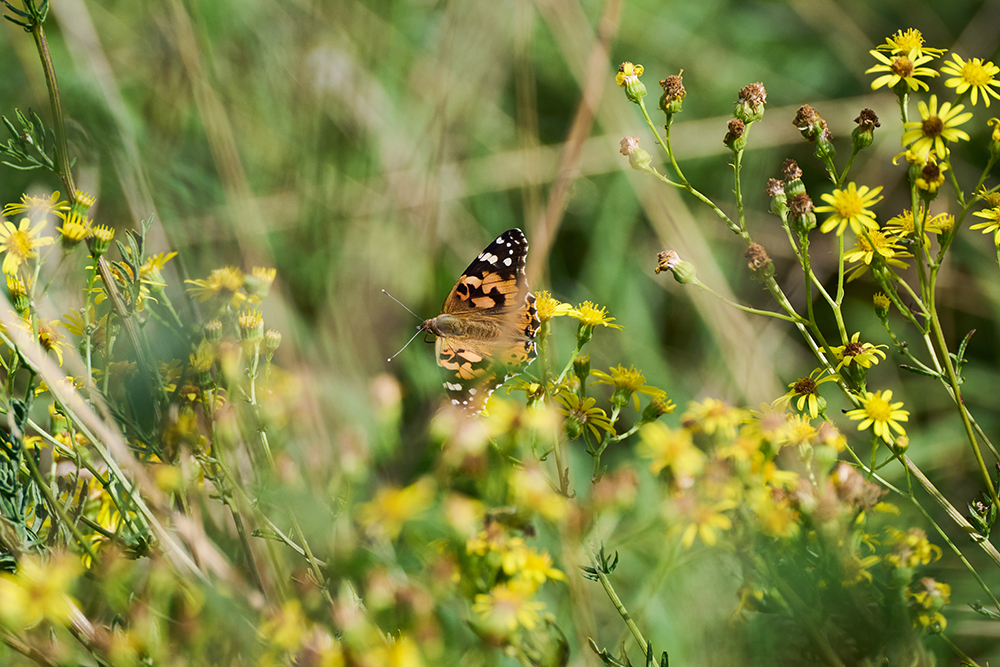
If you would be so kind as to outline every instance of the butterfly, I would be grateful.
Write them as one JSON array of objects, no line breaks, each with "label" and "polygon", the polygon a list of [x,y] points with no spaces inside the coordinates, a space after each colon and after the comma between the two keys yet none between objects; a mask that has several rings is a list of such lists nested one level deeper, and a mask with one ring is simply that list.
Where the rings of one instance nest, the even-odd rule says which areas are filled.
[{"label": "butterfly", "polygon": [[536,334],[540,326],[533,294],[529,292],[525,274],[525,262],[529,244],[520,229],[511,229],[500,235],[477,256],[463,273],[445,300],[440,315],[424,321],[418,329],[435,334],[436,360],[444,375],[444,387],[452,404],[471,414],[480,412],[493,391],[509,377],[523,371],[536,356]]}]

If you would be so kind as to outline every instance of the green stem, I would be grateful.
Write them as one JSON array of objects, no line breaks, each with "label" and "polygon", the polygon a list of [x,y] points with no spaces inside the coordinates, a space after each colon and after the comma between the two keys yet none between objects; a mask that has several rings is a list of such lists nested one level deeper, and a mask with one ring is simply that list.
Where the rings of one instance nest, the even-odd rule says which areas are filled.
[{"label": "green stem", "polygon": [[49,94],[51,108],[56,139],[55,151],[59,174],[66,190],[67,199],[71,202],[75,202],[76,188],[71,169],[71,162],[69,157],[64,118],[55,71],[42,23],[34,23],[31,32],[37,48],[43,69]]},{"label": "green stem", "polygon": [[646,655],[648,644],[614,589],[607,575],[603,570],[603,565],[592,549],[589,549],[592,561],[595,567],[593,569],[598,579],[612,603],[624,621],[644,653]]},{"label": "green stem", "polygon": [[30,451],[25,451],[23,458],[37,486],[41,492],[50,508],[70,531],[78,544],[87,554],[92,562],[96,562],[96,555],[89,541],[80,531],[74,522],[69,519],[61,505],[53,495],[51,490],[42,475]]}]

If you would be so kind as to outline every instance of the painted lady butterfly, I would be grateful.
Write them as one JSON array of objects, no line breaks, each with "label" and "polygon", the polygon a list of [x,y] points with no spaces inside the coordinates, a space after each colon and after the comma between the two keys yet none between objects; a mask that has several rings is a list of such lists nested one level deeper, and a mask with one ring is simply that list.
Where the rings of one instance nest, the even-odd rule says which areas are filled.
[{"label": "painted lady butterfly", "polygon": [[534,295],[529,292],[525,274],[525,263],[528,245],[523,233],[517,228],[503,233],[480,253],[464,272],[445,300],[441,315],[425,321],[419,328],[437,335],[435,347],[437,363],[443,370],[445,388],[452,404],[474,415],[482,410],[491,393],[509,377],[522,371],[536,356],[535,336],[540,324],[537,314]]}]

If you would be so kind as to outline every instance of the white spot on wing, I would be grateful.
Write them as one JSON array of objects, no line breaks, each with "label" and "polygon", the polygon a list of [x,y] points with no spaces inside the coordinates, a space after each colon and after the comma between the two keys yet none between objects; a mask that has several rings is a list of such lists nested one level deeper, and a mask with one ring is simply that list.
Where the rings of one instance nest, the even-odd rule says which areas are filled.
[{"label": "white spot on wing", "polygon": [[512,262],[511,258],[507,257],[503,262],[505,266],[511,266]]}]

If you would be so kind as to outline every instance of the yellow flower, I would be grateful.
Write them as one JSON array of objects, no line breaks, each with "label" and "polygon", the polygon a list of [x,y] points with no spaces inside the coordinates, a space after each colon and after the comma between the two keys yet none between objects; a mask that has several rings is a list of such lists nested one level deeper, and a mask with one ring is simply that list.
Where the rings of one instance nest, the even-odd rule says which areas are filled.
[{"label": "yellow flower", "polygon": [[606,307],[599,307],[589,301],[584,301],[579,307],[568,312],[566,314],[578,320],[580,324],[581,328],[586,327],[592,329],[599,325],[623,330],[623,326],[611,323],[616,319],[607,315]]},{"label": "yellow flower", "polygon": [[58,330],[60,323],[58,320],[51,320],[39,319],[37,327],[39,344],[47,352],[55,352],[60,366],[63,364],[63,349],[68,345],[62,340],[62,336]]},{"label": "yellow flower", "polygon": [[946,52],[946,49],[923,47],[924,41],[921,31],[909,27],[905,32],[901,29],[896,32],[891,38],[887,38],[885,43],[876,48],[880,51],[887,51],[891,53],[909,53],[914,50],[918,55],[924,54],[936,57],[941,55]]},{"label": "yellow flower", "polygon": [[873,365],[877,365],[879,361],[878,357],[885,359],[887,355],[878,348],[887,348],[887,345],[874,345],[870,343],[859,343],[860,332],[856,332],[846,345],[831,348],[839,361],[836,371],[853,363],[868,369]]},{"label": "yellow flower", "polygon": [[889,265],[904,269],[909,266],[899,258],[904,257],[912,257],[912,254],[904,250],[894,237],[887,237],[880,231],[868,231],[866,235],[857,236],[855,248],[845,253],[844,258],[848,263],[861,263],[848,274],[847,280],[852,281],[866,272],[876,255],[880,257]]},{"label": "yellow flower", "polygon": [[590,373],[598,378],[592,385],[602,384],[613,385],[616,390],[611,402],[620,408],[626,404],[630,397],[634,399],[634,403],[636,411],[640,410],[639,393],[654,397],[664,397],[666,393],[655,387],[644,384],[645,378],[640,371],[631,366],[627,369],[620,365],[615,368],[609,368],[610,374],[596,369]]},{"label": "yellow flower", "polygon": [[687,429],[673,429],[659,422],[650,422],[640,429],[640,441],[635,452],[642,458],[651,459],[650,470],[655,476],[666,468],[676,478],[681,486],[690,486],[695,478],[704,468],[706,455],[694,445],[691,432]]},{"label": "yellow flower", "polygon": [[166,285],[161,272],[166,263],[171,259],[177,255],[177,251],[171,252],[161,252],[147,257],[140,269],[140,281],[154,288],[164,288]]},{"label": "yellow flower", "polygon": [[1000,86],[1000,82],[993,78],[1000,72],[1000,68],[990,62],[985,62],[979,58],[975,58],[965,61],[958,54],[952,53],[953,62],[945,62],[941,71],[954,77],[945,81],[945,87],[956,88],[956,93],[960,95],[971,89],[971,102],[974,107],[977,102],[977,95],[981,94],[986,107],[990,107],[990,96],[1000,100],[1000,94],[990,86]]},{"label": "yellow flower", "polygon": [[729,530],[732,526],[732,521],[724,512],[736,507],[739,503],[729,500],[725,500],[709,505],[698,502],[697,506],[692,510],[685,525],[681,525],[682,535],[681,542],[684,548],[689,548],[693,545],[695,538],[700,538],[705,545],[711,547],[717,543],[717,532]]},{"label": "yellow flower", "polygon": [[475,598],[472,610],[480,616],[480,620],[487,629],[497,634],[504,634],[515,630],[520,626],[531,631],[541,620],[540,611],[545,608],[544,603],[532,599],[533,590],[528,586],[515,580],[497,585],[487,594],[479,594]]},{"label": "yellow flower", "polygon": [[933,56],[919,54],[914,50],[904,54],[898,54],[888,57],[873,49],[870,54],[882,64],[869,68],[865,73],[885,73],[873,81],[871,85],[873,90],[886,86],[893,89],[901,82],[905,82],[910,91],[921,89],[928,90],[927,84],[915,77],[921,76],[930,77],[939,76],[934,69],[921,66],[933,59]]},{"label": "yellow flower", "polygon": [[748,503],[751,509],[757,517],[761,529],[764,534],[772,537],[783,538],[790,537],[797,533],[799,528],[798,519],[800,514],[792,506],[790,499],[785,495],[778,496],[769,488],[761,488],[751,495]]},{"label": "yellow flower", "polygon": [[630,62],[623,62],[616,75],[616,84],[624,88],[630,82],[637,81],[639,76],[643,74],[644,69],[642,65],[636,65]]},{"label": "yellow flower", "polygon": [[537,314],[540,322],[544,323],[555,317],[568,315],[574,311],[570,304],[560,302],[552,297],[548,291],[535,292]]},{"label": "yellow flower", "polygon": [[10,275],[15,274],[21,265],[29,259],[38,257],[37,249],[54,243],[54,239],[50,237],[37,237],[37,235],[46,224],[44,219],[32,228],[30,219],[26,217],[20,220],[17,228],[11,222],[4,220],[3,226],[0,230],[0,250],[6,253],[2,266],[2,271]]},{"label": "yellow flower", "polygon": [[[902,213],[892,218],[885,223],[885,231],[901,239],[916,239],[916,227],[912,210],[906,208]],[[946,213],[942,213],[927,219],[924,207],[922,205],[918,208],[917,216],[923,223],[924,232],[923,240],[925,245],[930,245],[930,240],[927,232],[939,234],[950,229],[954,222],[954,217]]]},{"label": "yellow flower", "polygon": [[924,159],[933,150],[941,161],[946,159],[948,152],[944,142],[962,140],[969,140],[969,134],[956,128],[973,117],[971,112],[962,113],[964,105],[953,105],[949,102],[944,103],[938,111],[937,95],[931,95],[929,105],[922,100],[917,104],[922,120],[904,123],[904,133],[902,137],[902,145],[907,146]]},{"label": "yellow flower", "polygon": [[[827,369],[817,368],[807,377],[799,379],[795,382],[788,385],[791,390],[775,402],[775,407],[789,404],[793,399],[797,399],[796,404],[796,409],[801,412],[807,412],[813,420],[818,416],[820,409],[818,386],[823,383],[839,380],[839,375],[832,373]],[[824,411],[826,403],[824,399],[822,408]]]},{"label": "yellow flower", "polygon": [[994,233],[994,239],[995,245],[1000,246],[1000,206],[979,211],[973,213],[973,215],[984,219],[987,221],[970,226],[970,230],[977,230],[981,229],[983,234]]},{"label": "yellow flower", "polygon": [[229,295],[230,304],[235,308],[247,301],[247,295],[241,292],[245,279],[244,273],[238,268],[231,266],[226,266],[212,271],[208,278],[203,280],[185,280],[185,282],[195,286],[186,290],[201,302],[207,301],[220,294]]},{"label": "yellow flower", "polygon": [[561,391],[554,399],[561,404],[560,412],[567,417],[565,424],[567,433],[571,439],[577,438],[588,429],[595,439],[601,440],[600,429],[614,436],[614,428],[606,414],[602,408],[595,407],[596,399],[592,397],[581,400],[577,394],[570,391]]},{"label": "yellow flower", "polygon": [[68,555],[59,555],[44,563],[37,557],[25,556],[19,561],[17,574],[0,574],[0,620],[2,624],[15,629],[32,628],[44,619],[54,623],[67,623],[75,605],[69,595],[82,568],[79,560]]},{"label": "yellow flower", "polygon": [[895,567],[913,568],[939,560],[942,555],[942,549],[928,541],[925,531],[918,528],[912,528],[905,532],[903,532],[890,526],[885,528],[887,536],[886,544],[892,546],[892,551],[884,557],[885,562]]},{"label": "yellow flower", "polygon": [[815,212],[820,213],[829,212],[834,213],[821,225],[821,232],[826,233],[836,228],[838,236],[842,235],[848,223],[856,235],[860,235],[863,227],[870,229],[878,229],[875,214],[867,209],[882,199],[879,194],[882,189],[881,185],[871,189],[866,186],[857,187],[853,182],[848,184],[847,190],[836,189],[830,194],[821,194],[821,199],[829,205],[816,207]]},{"label": "yellow flower", "polygon": [[60,216],[63,220],[63,225],[56,230],[62,235],[63,248],[71,248],[83,241],[89,236],[92,224],[89,218],[74,211],[67,213],[60,213]]},{"label": "yellow flower", "polygon": [[536,512],[544,518],[551,521],[559,521],[565,517],[569,508],[566,498],[555,492],[552,488],[547,478],[539,468],[526,468],[514,469],[509,476],[509,492],[512,503],[522,511],[528,513]]},{"label": "yellow flower", "polygon": [[938,164],[933,154],[928,154],[927,161],[916,178],[915,183],[916,187],[932,195],[944,184],[945,180],[944,172],[948,170],[949,166],[947,162]]},{"label": "yellow flower", "polygon": [[380,488],[374,499],[360,507],[358,516],[361,523],[370,527],[377,527],[391,539],[398,537],[403,525],[430,507],[434,497],[435,489],[434,481],[426,477],[405,488]]},{"label": "yellow flower", "polygon": [[3,209],[3,216],[12,216],[20,214],[27,214],[30,219],[44,219],[49,213],[69,210],[70,206],[68,202],[59,200],[60,192],[56,191],[48,197],[39,197],[22,194],[20,203],[7,204]]},{"label": "yellow flower", "polygon": [[272,645],[283,650],[292,650],[298,648],[309,625],[308,620],[303,611],[299,600],[293,598],[287,602],[260,626],[260,633]]},{"label": "yellow flower", "polygon": [[880,438],[887,439],[891,436],[891,430],[901,435],[905,435],[905,429],[897,422],[908,421],[909,412],[901,409],[904,402],[889,403],[892,397],[892,390],[885,390],[874,393],[865,391],[865,396],[861,399],[862,407],[846,412],[847,417],[853,420],[862,420],[857,429],[861,431],[866,430],[874,425],[874,434]]},{"label": "yellow flower", "polygon": [[748,416],[745,410],[733,407],[722,401],[712,398],[707,398],[700,403],[692,401],[682,418],[682,422],[686,428],[697,428],[709,435],[719,432],[722,437],[730,440],[735,437],[737,428]]}]

